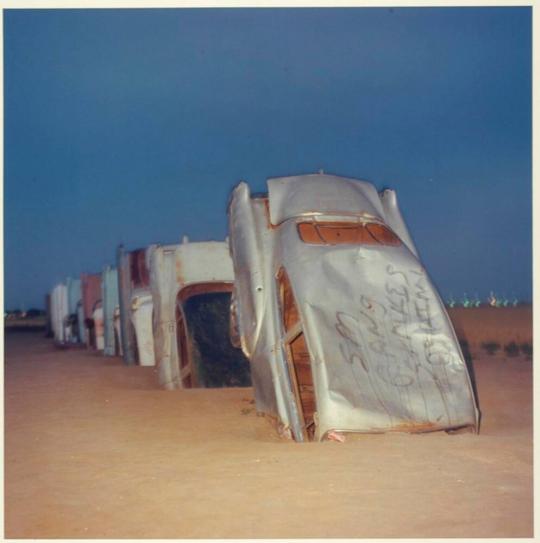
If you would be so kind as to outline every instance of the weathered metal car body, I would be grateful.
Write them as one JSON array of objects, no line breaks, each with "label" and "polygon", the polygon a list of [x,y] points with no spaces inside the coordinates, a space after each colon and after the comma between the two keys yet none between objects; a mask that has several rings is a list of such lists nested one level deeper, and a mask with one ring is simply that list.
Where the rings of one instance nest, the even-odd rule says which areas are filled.
[{"label": "weathered metal car body", "polygon": [[115,326],[115,317],[118,313],[119,307],[118,282],[118,274],[116,268],[108,266],[102,271],[102,288],[104,339],[104,355],[108,356],[112,356],[120,354],[120,337],[118,334],[118,326]]},{"label": "weathered metal car body", "polygon": [[[149,247],[150,281],[154,303],[154,341],[159,382],[166,389],[198,387],[246,386],[250,385],[249,366],[241,351],[233,348],[229,341],[230,297],[233,287],[234,275],[227,242],[190,242],[185,238],[182,244],[160,246],[156,245]],[[210,343],[214,348],[213,354],[204,346]],[[197,322],[202,325],[197,328]]]},{"label": "weathered metal car body", "polygon": [[82,300],[82,287],[81,290],[81,300],[77,306],[77,313],[78,335],[81,343],[87,344],[87,338],[85,321],[84,316],[84,310]]},{"label": "weathered metal car body", "polygon": [[395,192],[387,190],[379,194],[371,183],[323,174],[268,179],[268,195],[252,197],[246,183],[240,183],[233,191],[229,207],[229,226],[235,281],[232,308],[238,339],[251,364],[257,410],[277,417],[280,431],[298,441],[340,438],[347,432],[375,433],[392,431],[421,432],[469,427],[477,430],[478,413],[467,368],[448,315],[420,260],[398,207]]},{"label": "weathered metal car body", "polygon": [[116,343],[115,345],[117,350],[116,354],[123,357],[122,338],[122,334],[120,312],[120,308],[118,304],[114,309],[113,318],[113,322],[115,335],[115,339]]},{"label": "weathered metal car body", "polygon": [[93,349],[102,350],[104,346],[103,343],[103,320],[101,292],[101,274],[90,274],[82,273],[81,278],[82,308],[85,327],[85,340],[88,347]]},{"label": "weathered metal car body", "polygon": [[80,280],[68,277],[64,283],[56,285],[50,295],[51,324],[55,341],[63,346],[79,342],[79,331],[77,321],[77,308],[81,298]]},{"label": "weathered metal car body", "polygon": [[118,249],[118,258],[117,262],[118,270],[119,306],[120,311],[122,354],[126,364],[138,363],[143,366],[151,366],[155,365],[152,323],[153,302],[151,293],[148,267],[146,256],[148,249],[138,249],[126,253],[121,245]]},{"label": "weathered metal car body", "polygon": [[58,344],[63,344],[67,341],[66,320],[68,316],[68,292],[65,284],[57,284],[50,293],[50,308],[51,324],[54,340]]},{"label": "weathered metal car body", "polygon": [[94,323],[95,329],[95,348],[100,351],[104,351],[104,331],[103,310],[102,301],[100,300],[96,305],[94,310],[92,314],[92,318]]},{"label": "weathered metal car body", "polygon": [[67,335],[66,340],[75,343],[79,343],[83,341],[80,330],[81,329],[79,321],[80,315],[80,309],[82,305],[81,294],[81,281],[77,278],[68,277],[66,280],[68,311],[66,331]]}]

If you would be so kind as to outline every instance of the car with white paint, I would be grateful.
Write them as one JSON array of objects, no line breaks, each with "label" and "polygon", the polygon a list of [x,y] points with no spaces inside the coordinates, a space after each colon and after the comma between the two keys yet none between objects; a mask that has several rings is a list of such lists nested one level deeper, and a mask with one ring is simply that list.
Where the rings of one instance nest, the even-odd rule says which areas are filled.
[{"label": "car with white paint", "polygon": [[253,195],[244,181],[233,190],[229,206],[229,236],[235,275],[232,312],[235,328],[232,334],[250,360],[257,410],[275,418],[281,433],[298,441],[333,439],[342,440],[347,433],[421,432],[478,428],[478,412],[468,369],[453,328],[439,296],[424,267],[398,207],[396,193],[390,189],[379,193],[370,182],[321,173],[268,179],[268,193]]}]

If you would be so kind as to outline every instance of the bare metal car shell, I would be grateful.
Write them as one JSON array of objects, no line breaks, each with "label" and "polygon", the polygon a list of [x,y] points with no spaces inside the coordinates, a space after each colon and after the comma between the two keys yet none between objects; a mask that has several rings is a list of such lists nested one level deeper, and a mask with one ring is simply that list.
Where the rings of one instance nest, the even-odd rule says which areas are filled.
[{"label": "bare metal car shell", "polygon": [[120,342],[120,350],[126,364],[137,363],[142,366],[155,366],[153,329],[152,325],[153,301],[149,283],[149,266],[148,262],[149,248],[141,248],[127,252],[120,245],[118,256],[117,265],[118,291],[120,319],[116,321],[117,326],[122,321],[122,325],[118,326]]},{"label": "bare metal car shell", "polygon": [[79,332],[80,328],[74,326],[74,322],[69,323],[69,318],[77,314],[81,301],[81,284],[80,279],[76,279],[71,277],[67,277],[65,282],[55,286],[50,295],[51,313],[51,324],[56,343],[64,345],[76,343],[80,341]]},{"label": "bare metal car shell", "polygon": [[119,310],[118,281],[118,274],[116,268],[107,265],[103,270],[102,275],[102,289],[103,311],[104,339],[104,356],[113,356],[120,351],[119,346],[119,340],[120,336],[118,333],[119,326],[115,326],[115,315]]},{"label": "bare metal car shell", "polygon": [[57,284],[52,290],[50,294],[51,306],[51,322],[54,339],[57,343],[62,344],[67,341],[67,333],[65,321],[69,314],[68,299],[68,290],[65,284]]},{"label": "bare metal car shell", "polygon": [[[268,179],[268,197],[251,197],[248,185],[241,182],[233,192],[229,207],[230,244],[235,274],[232,311],[241,347],[250,360],[257,410],[275,416],[283,433],[299,441],[308,439],[295,372],[291,359],[291,336],[304,333],[311,371],[315,406],[313,439],[320,440],[336,432],[428,431],[478,426],[478,413],[468,371],[454,331],[444,307],[421,262],[398,207],[395,192],[388,190],[378,194],[374,186],[367,182],[323,174]],[[385,225],[402,240],[399,247],[353,245],[312,245],[300,240],[297,224],[307,221],[337,221]],[[301,320],[293,332],[285,332],[278,279],[281,270],[285,270]]]},{"label": "bare metal car shell", "polygon": [[[103,332],[102,311],[101,288],[101,274],[93,274],[83,273],[81,276],[81,290],[82,312],[85,323],[85,335],[87,347],[92,349],[103,350]],[[93,323],[93,333],[91,333],[88,324]]]},{"label": "bare metal car shell", "polygon": [[227,241],[189,242],[185,236],[183,244],[153,245],[148,248],[148,257],[150,276],[150,284],[154,307],[154,348],[159,382],[162,387],[170,390],[182,388],[181,362],[177,339],[177,312],[182,310],[177,297],[191,288],[202,287],[201,292],[209,292],[213,287],[221,291],[231,291],[234,280],[234,274]]}]

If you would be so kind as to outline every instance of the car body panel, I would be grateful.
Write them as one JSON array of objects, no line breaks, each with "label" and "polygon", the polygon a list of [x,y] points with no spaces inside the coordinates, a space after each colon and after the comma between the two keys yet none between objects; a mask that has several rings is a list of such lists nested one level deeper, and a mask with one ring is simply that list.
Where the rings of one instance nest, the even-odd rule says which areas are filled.
[{"label": "car body panel", "polygon": [[154,342],[152,321],[153,301],[150,288],[147,287],[143,288],[137,288],[132,291],[131,319],[135,332],[135,337],[137,345],[138,361],[141,366],[155,366]]},{"label": "car body panel", "polygon": [[66,280],[67,293],[68,297],[68,311],[70,315],[77,313],[77,308],[81,300],[81,282],[79,278],[76,279],[69,277]]},{"label": "car body panel", "polygon": [[116,339],[117,336],[115,332],[115,313],[119,305],[118,286],[118,276],[117,269],[107,265],[102,272],[102,290],[103,312],[104,340],[104,355],[109,356],[114,356],[119,350]]},{"label": "car body panel", "polygon": [[103,326],[96,327],[94,320],[94,312],[101,304],[102,291],[101,288],[101,273],[93,274],[82,273],[81,278],[82,307],[85,326],[85,337],[87,345],[91,348],[100,350],[98,344],[102,349],[103,341],[102,335],[103,333]]},{"label": "car body panel", "polygon": [[200,285],[199,293],[203,294],[215,288],[219,290],[231,290],[234,279],[234,273],[227,243],[215,241],[189,243],[186,238],[185,243],[166,245],[154,245],[149,248],[150,281],[154,303],[154,322],[155,352],[159,383],[163,388],[170,389],[183,388],[181,373],[182,353],[179,353],[177,334],[178,302],[183,293],[193,292]]},{"label": "car body panel", "polygon": [[65,284],[57,284],[50,293],[51,315],[51,325],[55,342],[61,344],[65,343],[67,340],[66,327],[65,321],[68,316],[68,292]]},{"label": "car body panel", "polygon": [[[229,226],[232,254],[236,277],[233,309],[243,350],[250,359],[257,409],[277,417],[282,432],[300,441],[307,440],[304,404],[299,399],[311,385],[300,385],[299,360],[295,360],[295,343],[301,335],[312,379],[314,439],[323,439],[332,432],[426,431],[464,427],[478,428],[478,413],[466,365],[453,329],[440,298],[417,256],[417,251],[399,210],[394,192],[386,191],[380,196],[369,183],[320,174],[269,180],[269,199],[251,197],[247,185],[243,182],[234,190],[229,210]],[[307,220],[319,223],[338,219],[348,224],[389,226],[402,242],[397,246],[354,244],[312,244],[300,240],[298,224]],[[296,332],[286,331],[280,274],[287,275],[299,316]]]},{"label": "car body panel", "polygon": [[78,278],[67,277],[66,281],[68,308],[68,314],[69,322],[66,328],[66,340],[72,343],[84,342],[83,336],[81,334],[81,324],[79,321],[79,312],[78,310],[82,303],[81,280]]},{"label": "car body panel", "polygon": [[150,286],[148,259],[149,248],[142,248],[126,252],[121,245],[118,249],[118,272],[119,299],[121,352],[124,360],[127,364],[137,363],[144,366],[151,366],[155,365],[152,318],[153,302]]}]

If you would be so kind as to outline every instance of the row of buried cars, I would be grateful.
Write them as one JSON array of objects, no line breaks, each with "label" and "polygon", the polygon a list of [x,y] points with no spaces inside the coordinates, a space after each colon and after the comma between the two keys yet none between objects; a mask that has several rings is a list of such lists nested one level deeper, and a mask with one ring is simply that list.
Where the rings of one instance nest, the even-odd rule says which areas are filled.
[{"label": "row of buried cars", "polygon": [[118,247],[116,268],[106,267],[101,274],[85,275],[56,286],[49,295],[49,311],[55,338],[59,345],[83,343],[108,355],[123,356],[125,363],[155,366],[160,386],[167,389],[253,385],[257,411],[273,418],[280,434],[298,441],[333,439],[341,441],[347,433],[414,432],[467,429],[478,431],[479,413],[469,372],[448,315],[420,260],[392,190],[377,191],[371,183],[322,173],[268,179],[268,193],[254,195],[243,181],[232,192],[228,208],[229,234],[225,241],[190,242],[186,237],[176,245],[155,245],[131,251]]}]

